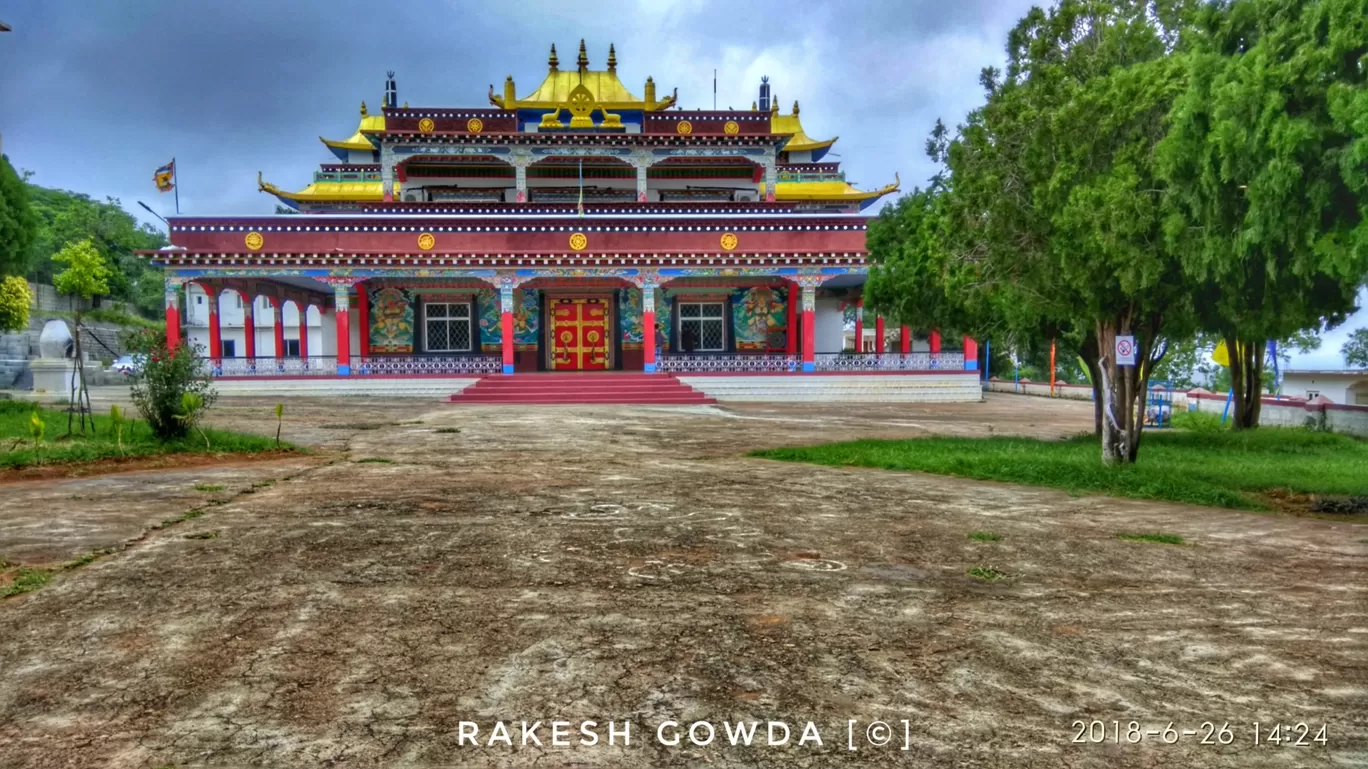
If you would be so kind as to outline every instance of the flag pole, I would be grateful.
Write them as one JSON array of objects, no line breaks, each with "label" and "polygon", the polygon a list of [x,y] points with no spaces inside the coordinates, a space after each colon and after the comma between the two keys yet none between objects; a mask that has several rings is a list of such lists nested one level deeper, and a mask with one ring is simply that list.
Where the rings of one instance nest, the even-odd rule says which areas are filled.
[{"label": "flag pole", "polygon": [[174,156],[172,161],[173,179],[173,191],[175,199],[175,204],[176,214],[180,216],[179,203],[179,181],[178,168],[177,168]]}]

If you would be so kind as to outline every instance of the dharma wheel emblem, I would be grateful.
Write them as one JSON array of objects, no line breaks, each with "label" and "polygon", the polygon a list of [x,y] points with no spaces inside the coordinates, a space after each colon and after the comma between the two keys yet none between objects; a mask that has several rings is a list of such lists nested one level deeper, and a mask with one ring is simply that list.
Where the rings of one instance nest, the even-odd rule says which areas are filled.
[{"label": "dharma wheel emblem", "polygon": [[569,239],[569,245],[572,250],[580,251],[586,248],[588,244],[588,240],[585,234],[580,232],[576,232],[571,235]]},{"label": "dharma wheel emblem", "polygon": [[471,118],[467,124],[467,130],[471,133],[480,133],[483,129],[483,121],[477,118]]},{"label": "dharma wheel emblem", "polygon": [[254,251],[261,249],[264,244],[264,238],[261,233],[253,231],[248,233],[245,237],[245,244],[248,249]]},{"label": "dharma wheel emblem", "polygon": [[690,122],[686,120],[680,120],[677,125],[677,133],[681,135],[688,135],[692,133],[692,126]]},{"label": "dharma wheel emblem", "polygon": [[724,133],[728,135],[737,135],[740,131],[740,125],[735,121],[728,120],[724,126]]},{"label": "dharma wheel emblem", "polygon": [[418,129],[420,133],[429,134],[435,130],[435,122],[430,118],[422,118],[418,124]]},{"label": "dharma wheel emblem", "polygon": [[721,235],[720,244],[724,250],[730,251],[736,248],[739,242],[737,235],[729,232]]},{"label": "dharma wheel emblem", "polygon": [[433,234],[429,233],[422,233],[417,240],[417,244],[420,249],[425,251],[430,250],[435,246],[435,238]]}]

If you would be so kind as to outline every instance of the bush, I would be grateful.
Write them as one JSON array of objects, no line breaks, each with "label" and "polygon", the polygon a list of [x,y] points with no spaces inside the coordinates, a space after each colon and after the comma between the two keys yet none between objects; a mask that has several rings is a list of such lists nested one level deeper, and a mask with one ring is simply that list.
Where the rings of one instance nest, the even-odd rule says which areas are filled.
[{"label": "bush", "polygon": [[1197,432],[1217,432],[1227,430],[1227,426],[1222,424],[1221,416],[1213,412],[1189,411],[1175,411],[1172,415],[1171,425],[1175,428],[1191,430]]},{"label": "bush", "polygon": [[158,439],[164,441],[177,440],[187,436],[196,417],[185,413],[186,393],[195,395],[191,400],[200,404],[198,411],[208,410],[217,397],[202,358],[198,357],[199,351],[182,342],[174,351],[168,349],[164,332],[147,329],[125,335],[125,344],[132,353],[145,356],[141,372],[135,374],[131,396],[140,413]]}]

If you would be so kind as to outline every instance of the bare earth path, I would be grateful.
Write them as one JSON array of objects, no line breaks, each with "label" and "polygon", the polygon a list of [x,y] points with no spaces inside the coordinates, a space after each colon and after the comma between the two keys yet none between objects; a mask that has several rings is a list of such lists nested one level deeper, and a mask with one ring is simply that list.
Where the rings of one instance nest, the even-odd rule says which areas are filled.
[{"label": "bare earth path", "polygon": [[[322,447],[317,456],[280,462],[0,486],[0,556],[30,564],[137,541],[28,595],[0,601],[0,767],[310,766],[664,766],[1319,767],[1368,765],[1368,526],[1106,499],[912,474],[779,463],[743,458],[747,449],[858,437],[1004,432],[1059,436],[1088,428],[1090,405],[998,396],[983,404],[926,407],[458,408],[417,401],[287,401],[286,438]],[[1327,747],[1253,746],[1252,722],[1328,723]],[[786,721],[794,733],[787,746],[729,746],[723,722]],[[273,433],[270,402],[225,398],[217,423]],[[1122,721],[1122,743],[1073,744],[1076,720]],[[498,720],[513,722],[512,747],[460,745],[460,721],[477,721],[482,744]],[[1191,547],[1122,542],[1114,533],[1134,530],[1182,533]],[[1128,720],[1158,731],[1173,721],[1178,742],[1124,740]],[[1205,721],[1231,724],[1232,745],[1200,745]],[[705,748],[689,744],[687,726],[700,719],[716,726],[718,738]],[[551,720],[573,721],[573,747],[552,747]],[[965,575],[970,566],[992,566],[1013,576],[991,585]],[[608,720],[632,722],[630,745],[608,745]],[[893,727],[887,746],[872,747],[867,727],[876,719]],[[682,722],[678,747],[656,740],[661,721]],[[145,528],[195,507],[204,515],[154,532]],[[540,746],[522,746],[521,721],[540,721]],[[598,746],[579,745],[583,720],[600,721]],[[974,529],[1003,534],[1001,542],[970,542]],[[810,720],[823,740],[795,745]]]}]

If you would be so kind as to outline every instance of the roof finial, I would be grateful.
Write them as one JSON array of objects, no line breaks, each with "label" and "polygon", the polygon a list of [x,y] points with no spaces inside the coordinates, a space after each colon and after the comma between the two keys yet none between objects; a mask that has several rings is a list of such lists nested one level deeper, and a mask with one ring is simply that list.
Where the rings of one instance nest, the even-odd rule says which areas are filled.
[{"label": "roof finial", "polygon": [[365,118],[368,114],[367,106],[364,100],[363,100],[360,105],[360,115]]},{"label": "roof finial", "polygon": [[799,115],[799,101],[795,100],[792,111],[792,115],[796,117]]},{"label": "roof finial", "polygon": [[584,39],[581,39],[578,53],[577,64],[581,71],[588,69],[588,63],[587,52]]},{"label": "roof finial", "polygon": [[615,71],[617,64],[614,45],[610,42],[610,46],[607,64],[609,72]]},{"label": "roof finial", "polygon": [[555,45],[554,42],[551,46],[548,62],[549,69],[554,72],[558,70],[558,59]]}]

